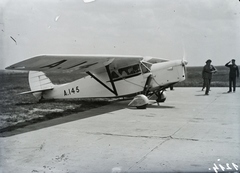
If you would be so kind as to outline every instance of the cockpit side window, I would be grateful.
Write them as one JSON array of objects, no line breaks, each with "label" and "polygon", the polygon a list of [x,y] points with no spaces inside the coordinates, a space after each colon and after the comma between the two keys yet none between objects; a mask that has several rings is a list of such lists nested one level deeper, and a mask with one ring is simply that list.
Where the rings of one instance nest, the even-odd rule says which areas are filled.
[{"label": "cockpit side window", "polygon": [[118,78],[119,76],[117,72],[116,71],[112,71],[111,74],[112,78]]},{"label": "cockpit side window", "polygon": [[141,65],[142,73],[147,73],[151,71],[151,68],[152,64],[145,62],[141,62]]},{"label": "cockpit side window", "polygon": [[117,69],[115,69],[111,70],[111,74],[113,79],[121,78],[132,77],[137,75],[141,73],[140,67],[139,64],[134,64],[136,65],[133,65]]}]

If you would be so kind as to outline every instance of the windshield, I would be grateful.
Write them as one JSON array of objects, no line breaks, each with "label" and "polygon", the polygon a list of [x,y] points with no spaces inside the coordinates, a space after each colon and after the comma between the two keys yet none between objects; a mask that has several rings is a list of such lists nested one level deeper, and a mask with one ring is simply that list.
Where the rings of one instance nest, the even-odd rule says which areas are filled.
[{"label": "windshield", "polygon": [[142,73],[149,73],[151,71],[151,67],[152,65],[153,64],[149,63],[142,61],[141,64]]}]

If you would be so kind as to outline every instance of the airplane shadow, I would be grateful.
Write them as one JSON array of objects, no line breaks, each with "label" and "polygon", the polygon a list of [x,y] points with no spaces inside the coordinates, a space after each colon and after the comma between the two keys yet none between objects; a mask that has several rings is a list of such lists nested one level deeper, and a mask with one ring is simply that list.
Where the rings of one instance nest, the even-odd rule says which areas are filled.
[{"label": "airplane shadow", "polygon": [[[156,105],[148,105],[146,109],[151,108],[165,109],[171,109],[175,108],[175,106],[171,106],[161,105],[160,106]],[[142,109],[138,109],[135,107],[128,107],[127,109],[136,110],[140,110]]]},{"label": "airplane shadow", "polygon": [[40,122],[35,120],[29,122],[25,122],[17,124],[7,128],[2,131],[0,131],[0,137],[7,137],[25,133],[42,129],[70,122],[79,120],[96,116],[114,111],[123,109],[127,107],[128,102],[124,101],[116,101],[109,104],[101,107],[95,108],[81,112],[72,114],[70,115],[60,117],[48,120],[41,120]]},{"label": "airplane shadow", "polygon": [[160,104],[160,106],[156,105],[150,105],[146,108],[153,108],[166,109],[170,109],[175,108],[175,106],[171,106],[163,105]]},{"label": "airplane shadow", "polygon": [[50,99],[46,99],[48,100],[44,100],[29,102],[23,102],[15,103],[16,106],[20,106],[31,105],[39,104],[50,103],[55,102],[53,103],[59,102],[60,103],[64,102],[67,103],[65,102],[72,103],[77,103],[80,101],[78,100],[67,100],[69,101],[64,100]]}]

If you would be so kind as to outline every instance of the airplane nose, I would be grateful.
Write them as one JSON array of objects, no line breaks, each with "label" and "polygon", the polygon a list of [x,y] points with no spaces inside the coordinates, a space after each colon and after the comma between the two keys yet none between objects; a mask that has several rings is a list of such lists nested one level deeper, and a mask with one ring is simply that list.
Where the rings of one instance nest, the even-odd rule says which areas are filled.
[{"label": "airplane nose", "polygon": [[182,60],[182,65],[184,68],[184,73],[183,77],[187,77],[187,72],[186,65],[189,63],[185,60]]},{"label": "airplane nose", "polygon": [[184,66],[188,64],[188,61],[186,60],[182,60],[182,65]]}]

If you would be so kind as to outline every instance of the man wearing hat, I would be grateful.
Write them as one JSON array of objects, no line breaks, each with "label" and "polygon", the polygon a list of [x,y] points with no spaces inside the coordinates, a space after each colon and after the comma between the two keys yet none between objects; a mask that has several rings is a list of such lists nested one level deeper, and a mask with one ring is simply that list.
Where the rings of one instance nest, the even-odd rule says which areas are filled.
[{"label": "man wearing hat", "polygon": [[238,67],[235,63],[235,59],[232,59],[232,60],[225,64],[225,66],[230,68],[229,77],[229,89],[228,93],[232,92],[232,83],[233,85],[233,92],[235,92],[236,88],[236,77],[240,78],[239,77],[239,71]]},{"label": "man wearing hat", "polygon": [[209,95],[210,86],[212,77],[212,73],[215,73],[217,71],[215,67],[212,65],[211,64],[212,61],[209,59],[206,61],[206,65],[203,67],[202,76],[204,80],[204,85],[206,88],[205,95]]}]

